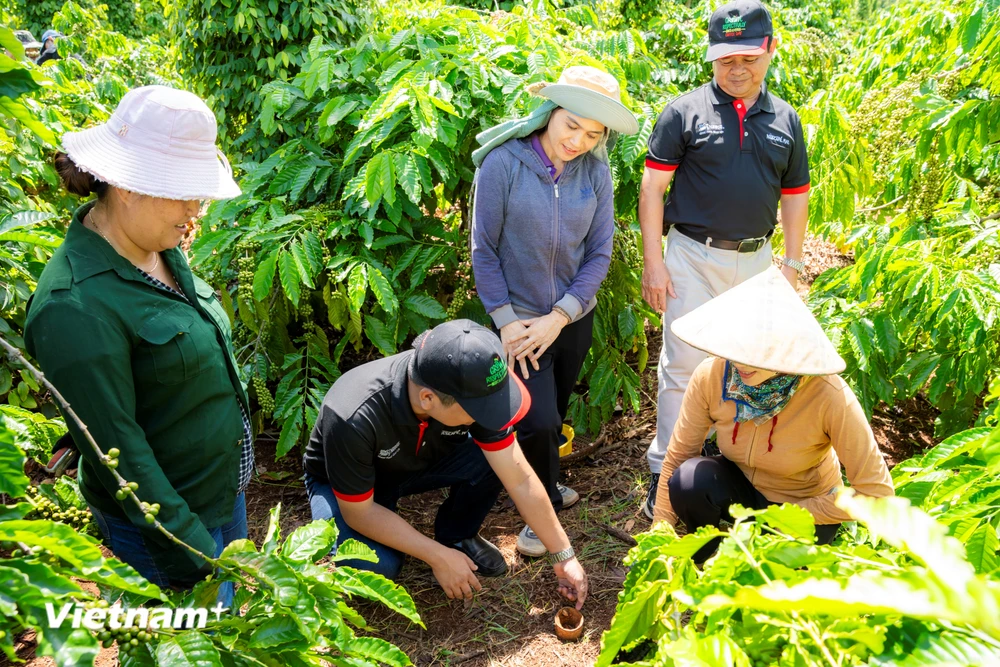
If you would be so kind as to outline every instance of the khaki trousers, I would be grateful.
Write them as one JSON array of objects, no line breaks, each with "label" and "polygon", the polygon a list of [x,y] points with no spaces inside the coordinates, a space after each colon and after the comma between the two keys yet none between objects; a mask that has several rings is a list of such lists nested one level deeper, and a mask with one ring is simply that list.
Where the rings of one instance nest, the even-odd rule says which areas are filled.
[{"label": "khaki trousers", "polygon": [[[771,264],[772,250],[770,241],[753,253],[739,253],[735,251],[713,248],[690,239],[671,227],[668,234],[664,259],[678,298],[667,297],[667,306],[663,318],[663,340],[658,365],[657,430],[646,455],[652,473],[660,473],[674,425],[678,417],[684,393],[694,370],[708,355],[676,338],[669,329],[672,322],[729,289],[762,272]],[[738,333],[738,315],[734,313],[732,321],[719,322],[718,326],[731,327]]]}]

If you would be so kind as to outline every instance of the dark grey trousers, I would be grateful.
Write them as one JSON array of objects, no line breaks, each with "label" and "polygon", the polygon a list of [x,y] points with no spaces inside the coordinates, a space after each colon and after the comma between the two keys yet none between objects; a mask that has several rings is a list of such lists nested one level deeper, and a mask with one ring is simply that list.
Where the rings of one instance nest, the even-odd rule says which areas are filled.
[{"label": "dark grey trousers", "polygon": [[[764,509],[773,504],[753,486],[737,465],[722,455],[708,457],[702,456],[687,460],[675,470],[668,482],[670,502],[677,516],[691,532],[702,526],[719,526],[722,520],[733,521],[728,511],[730,505],[738,504],[751,509]],[[817,543],[830,544],[841,524],[816,525]],[[694,560],[699,563],[704,562],[716,550],[721,539],[717,538],[703,547],[694,555]]]}]

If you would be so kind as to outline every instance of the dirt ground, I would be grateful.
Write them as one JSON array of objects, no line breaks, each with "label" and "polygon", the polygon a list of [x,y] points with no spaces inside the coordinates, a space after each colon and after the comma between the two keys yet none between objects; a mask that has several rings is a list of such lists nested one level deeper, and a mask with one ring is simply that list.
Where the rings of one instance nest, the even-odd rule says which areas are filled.
[{"label": "dirt ground", "polygon": [[[628,550],[630,535],[647,530],[650,525],[641,510],[649,480],[644,453],[655,427],[656,364],[644,374],[644,404],[640,415],[618,415],[606,427],[603,443],[593,454],[564,465],[564,482],[581,493],[582,501],[559,516],[590,576],[591,594],[584,608],[585,632],[579,642],[563,643],[553,635],[553,617],[562,605],[551,568],[541,560],[525,559],[516,552],[515,541],[523,523],[509,502],[501,502],[489,516],[481,533],[500,547],[510,568],[505,578],[483,579],[484,590],[470,603],[448,601],[435,582],[428,566],[411,560],[404,567],[399,581],[411,594],[427,627],[426,631],[372,603],[357,606],[370,623],[372,632],[399,645],[418,667],[461,665],[468,667],[580,667],[592,664],[599,652],[601,634],[609,627],[625,572],[622,562]],[[258,441],[259,476],[247,492],[250,537],[258,542],[266,531],[269,509],[280,502],[283,534],[311,520],[298,456],[274,460],[274,440],[265,433]],[[872,428],[890,466],[933,444],[934,409],[921,397],[875,414]],[[829,244],[810,238],[805,243],[805,259],[809,267],[799,288],[803,293],[823,269],[849,265],[853,260]],[[434,514],[441,499],[440,491],[402,500],[399,513],[424,532],[431,534]],[[117,663],[113,647],[99,655],[98,667],[109,667]],[[29,657],[34,647],[30,637],[21,637],[24,657]],[[650,335],[651,358],[659,347],[659,335]],[[31,667],[53,664],[49,659],[32,659]],[[577,451],[590,440],[578,437]]]}]

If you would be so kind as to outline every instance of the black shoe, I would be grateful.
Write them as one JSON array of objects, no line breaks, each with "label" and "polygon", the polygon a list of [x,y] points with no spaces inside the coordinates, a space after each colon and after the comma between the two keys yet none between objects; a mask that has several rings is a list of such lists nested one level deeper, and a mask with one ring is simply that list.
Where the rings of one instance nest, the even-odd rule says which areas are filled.
[{"label": "black shoe", "polygon": [[457,549],[469,557],[478,567],[476,574],[485,577],[496,577],[507,573],[507,565],[502,554],[497,547],[477,534],[476,536],[468,538],[456,543],[447,544],[447,546]]},{"label": "black shoe", "polygon": [[652,473],[651,479],[646,501],[643,509],[646,516],[652,521],[654,517],[654,509],[656,500],[657,490],[660,474],[658,473]]}]

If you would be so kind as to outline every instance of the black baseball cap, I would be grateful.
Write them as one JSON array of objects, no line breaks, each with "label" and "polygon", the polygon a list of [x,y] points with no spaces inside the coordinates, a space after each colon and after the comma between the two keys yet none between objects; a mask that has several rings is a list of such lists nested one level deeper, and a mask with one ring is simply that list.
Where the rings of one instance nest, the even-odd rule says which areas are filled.
[{"label": "black baseball cap", "polygon": [[515,375],[509,372],[502,344],[499,338],[488,329],[470,320],[465,319],[445,322],[419,335],[413,342],[415,353],[410,363],[410,376],[413,381],[441,393],[453,396],[461,407],[480,425],[491,430],[503,430],[513,425],[526,413],[530,403],[530,397],[525,387]]},{"label": "black baseball cap", "polygon": [[713,12],[709,24],[709,46],[706,53],[706,61],[710,62],[725,57],[735,55],[762,55],[769,50],[773,37],[773,27],[771,17],[768,11],[761,3],[754,0],[737,0],[723,5]]}]

